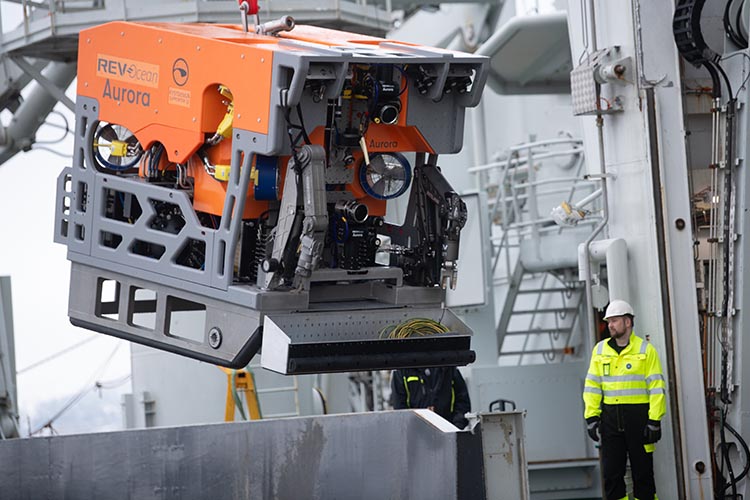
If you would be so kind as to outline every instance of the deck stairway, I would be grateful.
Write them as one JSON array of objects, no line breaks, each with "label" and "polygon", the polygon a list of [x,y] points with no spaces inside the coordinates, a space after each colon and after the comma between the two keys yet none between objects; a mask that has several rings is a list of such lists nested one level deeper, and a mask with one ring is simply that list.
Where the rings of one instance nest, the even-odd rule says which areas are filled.
[{"label": "deck stairway", "polygon": [[526,270],[519,259],[510,278],[507,292],[496,331],[501,356],[518,356],[518,364],[523,364],[524,357],[528,355],[540,355],[549,363],[566,355],[575,354],[576,349],[574,333],[576,333],[577,321],[581,313],[585,295],[579,282],[574,281],[573,273],[574,269],[568,268],[551,269],[547,272],[533,273]]},{"label": "deck stairway", "polygon": [[577,272],[577,248],[590,234],[597,217],[587,217],[575,226],[558,226],[548,213],[563,200],[571,204],[595,190],[595,184],[582,176],[584,163],[580,140],[565,137],[541,141],[533,141],[509,148],[489,164],[472,168],[468,171],[476,174],[479,189],[487,193],[492,230],[493,272],[496,299],[499,299],[496,332],[501,364],[527,364],[560,362],[579,351],[584,341],[578,319],[583,317],[585,294]]}]

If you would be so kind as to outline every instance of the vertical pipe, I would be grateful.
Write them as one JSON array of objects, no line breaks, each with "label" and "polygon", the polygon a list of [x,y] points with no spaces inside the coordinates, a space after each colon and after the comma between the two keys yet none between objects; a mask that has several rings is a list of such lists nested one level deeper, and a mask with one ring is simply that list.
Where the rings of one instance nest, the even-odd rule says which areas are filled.
[{"label": "vertical pipe", "polygon": [[594,4],[594,0],[589,0],[590,29],[591,35],[591,52],[592,54],[598,50],[596,33],[596,26]]},{"label": "vertical pipe", "polygon": [[[592,304],[593,304],[590,252],[589,246],[604,228],[607,225],[609,217],[607,187],[606,177],[602,177],[601,182],[602,202],[603,216],[600,222],[589,236],[584,243],[584,255],[583,270],[585,274],[585,286],[588,330],[592,338],[592,346],[597,342],[594,315]],[[598,135],[599,154],[600,166],[600,172],[603,176],[606,172],[604,152],[603,125],[603,119],[600,113],[596,120]]]}]

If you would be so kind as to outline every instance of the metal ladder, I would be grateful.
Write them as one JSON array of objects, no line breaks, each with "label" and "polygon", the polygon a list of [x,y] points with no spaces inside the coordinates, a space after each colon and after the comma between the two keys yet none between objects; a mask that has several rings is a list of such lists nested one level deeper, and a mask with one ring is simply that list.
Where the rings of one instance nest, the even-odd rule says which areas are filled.
[{"label": "metal ladder", "polygon": [[[563,277],[574,270],[567,268],[556,269],[543,273],[531,273],[525,270],[519,259],[511,276],[507,293],[496,331],[500,348],[499,356],[518,356],[518,365],[522,364],[526,355],[541,355],[546,363],[561,360],[567,355],[575,354],[574,335],[584,300],[581,284]],[[532,339],[544,335],[549,339],[549,346],[539,347]],[[509,337],[522,337],[523,341],[520,347],[509,346]],[[530,348],[529,343],[537,346]]]},{"label": "metal ladder", "polygon": [[[245,369],[253,379],[252,394],[246,394],[247,398],[251,397],[255,399],[257,414],[259,419],[281,418],[301,416],[299,393],[299,384],[298,375],[286,376],[274,373],[264,369],[260,365],[259,360],[255,360]],[[254,414],[250,403],[249,414]]]}]

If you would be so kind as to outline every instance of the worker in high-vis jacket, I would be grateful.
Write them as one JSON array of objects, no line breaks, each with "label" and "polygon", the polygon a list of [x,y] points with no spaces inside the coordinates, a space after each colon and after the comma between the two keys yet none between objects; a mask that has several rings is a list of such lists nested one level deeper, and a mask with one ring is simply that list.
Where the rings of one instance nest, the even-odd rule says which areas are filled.
[{"label": "worker in high-vis jacket", "polygon": [[661,420],[666,411],[666,387],[658,355],[651,343],[633,334],[634,313],[630,304],[623,300],[612,300],[608,307],[604,318],[608,323],[610,338],[598,342],[594,348],[584,386],[583,396],[588,434],[595,441],[600,441],[605,494],[607,500],[627,499],[625,482],[626,460],[630,460],[634,497],[639,500],[652,500],[657,498],[653,470],[653,453],[656,443],[661,437]]},{"label": "worker in high-vis jacket", "polygon": [[419,368],[396,370],[392,373],[391,386],[391,403],[394,409],[413,409],[428,408],[461,429],[469,423],[464,414],[471,411],[471,403],[466,383],[458,369],[454,367],[434,367],[432,368]]}]

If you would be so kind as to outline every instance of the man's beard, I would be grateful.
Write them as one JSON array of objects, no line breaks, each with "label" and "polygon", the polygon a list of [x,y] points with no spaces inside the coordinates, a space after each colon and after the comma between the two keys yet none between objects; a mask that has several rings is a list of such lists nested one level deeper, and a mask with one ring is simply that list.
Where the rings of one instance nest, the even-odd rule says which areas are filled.
[{"label": "man's beard", "polygon": [[615,330],[616,331],[610,331],[610,334],[612,338],[616,339],[616,340],[624,337],[627,332],[627,330],[623,330],[622,332],[619,332]]}]

